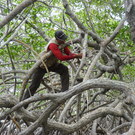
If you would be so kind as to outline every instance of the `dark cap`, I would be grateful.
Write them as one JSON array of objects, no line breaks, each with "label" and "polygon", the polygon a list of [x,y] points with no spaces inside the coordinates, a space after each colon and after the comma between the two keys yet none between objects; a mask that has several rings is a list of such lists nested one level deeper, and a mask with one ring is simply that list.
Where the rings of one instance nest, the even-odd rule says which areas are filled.
[{"label": "dark cap", "polygon": [[56,31],[55,34],[55,38],[59,40],[63,40],[61,41],[65,40],[64,41],[69,37],[62,31]]}]

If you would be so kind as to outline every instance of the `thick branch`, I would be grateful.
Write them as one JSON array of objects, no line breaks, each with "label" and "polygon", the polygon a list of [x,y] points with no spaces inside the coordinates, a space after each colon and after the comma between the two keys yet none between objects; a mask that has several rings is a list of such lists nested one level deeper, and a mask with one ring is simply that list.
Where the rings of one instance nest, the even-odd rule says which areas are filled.
[{"label": "thick branch", "polygon": [[[70,90],[66,92],[61,93],[54,95],[56,94],[52,94],[49,96],[55,96],[52,98],[50,98],[53,102],[55,98],[55,102],[48,106],[45,110],[43,114],[29,127],[28,126],[28,131],[27,129],[19,134],[21,135],[28,134],[32,132],[33,131],[44,122],[46,123],[48,118],[49,118],[49,115],[61,104],[62,104],[68,99],[75,95],[79,94],[84,91],[89,89],[98,88],[103,88],[116,89],[121,91],[124,92],[127,97],[129,97],[130,96],[132,100],[132,103],[135,104],[135,97],[133,92],[132,91],[133,87],[134,89],[134,84],[130,84],[119,81],[106,79],[100,78],[102,79],[94,79],[88,80],[82,83],[75,86]],[[84,121],[83,119],[82,123]],[[44,125],[48,126],[46,124]],[[80,126],[80,125],[81,124],[77,125]],[[27,100],[29,100],[28,98]],[[25,100],[24,102],[26,102]],[[109,108],[108,110],[110,110]],[[56,99],[55,97],[56,96]],[[31,101],[32,103],[32,100]]]},{"label": "thick branch", "polygon": [[87,124],[100,117],[103,117],[109,114],[112,115],[121,117],[123,114],[120,108],[104,107],[102,108],[100,108],[96,110],[91,113],[89,113],[80,119],[77,123],[73,124],[66,124],[52,121],[48,121],[48,123],[49,127],[55,129],[69,133],[75,132],[76,131],[82,128],[87,125]]}]

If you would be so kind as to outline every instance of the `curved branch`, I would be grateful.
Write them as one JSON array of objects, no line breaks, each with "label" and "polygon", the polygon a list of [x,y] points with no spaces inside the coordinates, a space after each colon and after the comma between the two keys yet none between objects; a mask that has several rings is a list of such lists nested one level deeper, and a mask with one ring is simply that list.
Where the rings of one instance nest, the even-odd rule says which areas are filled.
[{"label": "curved branch", "polygon": [[[12,108],[10,109],[2,114],[1,113],[0,119],[2,119],[6,117],[8,115],[15,111],[21,107],[26,105],[27,104],[38,101],[45,100],[51,100],[55,102],[57,102],[57,98],[59,98],[59,96],[63,96],[63,94],[59,93],[61,94],[53,94],[37,95],[33,96],[27,99],[22,101],[17,104],[16,103],[18,102],[13,95],[9,95],[8,97],[9,97],[8,99],[6,98],[5,97],[5,95],[0,96],[0,107],[1,107]],[[6,99],[5,100],[3,100],[4,98]]]},{"label": "curved branch", "polygon": [[67,133],[72,133],[82,128],[88,124],[89,123],[100,117],[103,117],[109,114],[112,115],[120,117],[122,117],[122,116],[124,112],[121,111],[121,106],[115,108],[111,107],[103,107],[96,110],[91,113],[89,113],[80,119],[77,123],[73,124],[66,124],[62,123],[49,120],[48,121],[48,126],[51,128],[66,132]]},{"label": "curved branch", "polygon": [[109,66],[104,65],[98,62],[96,64],[97,68],[98,68],[102,71],[103,71],[111,73],[116,71],[116,69],[115,65]]},{"label": "curved branch", "polygon": [[[135,105],[135,96],[132,90],[134,88],[134,84],[121,82],[122,81],[111,80],[102,78],[100,79],[94,79],[88,80],[75,86],[70,90],[66,92],[55,94],[50,94],[52,102],[53,100],[54,102],[47,107],[42,115],[29,127],[24,131],[19,134],[22,135],[27,135],[33,131],[40,125],[44,122],[46,123],[48,118],[49,118],[49,115],[61,104],[62,104],[68,99],[75,95],[79,94],[84,91],[90,89],[97,88],[101,88],[116,89],[123,92],[128,98],[130,95],[131,101],[132,99],[131,103]],[[30,98],[28,99],[21,102],[19,103],[22,104],[24,101],[26,104],[26,101],[30,100]],[[31,99],[31,101],[32,102],[34,102],[34,100]],[[42,96],[39,98],[43,98]],[[48,126],[46,124],[44,125]],[[20,104],[20,106],[18,108],[21,106]],[[110,110],[109,108],[108,110]],[[102,110],[101,111],[102,113]]]}]

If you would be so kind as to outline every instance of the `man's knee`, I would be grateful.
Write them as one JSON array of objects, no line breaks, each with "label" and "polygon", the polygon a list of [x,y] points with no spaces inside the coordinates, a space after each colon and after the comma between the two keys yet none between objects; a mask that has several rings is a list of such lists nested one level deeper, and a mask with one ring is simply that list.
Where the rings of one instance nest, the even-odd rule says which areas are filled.
[{"label": "man's knee", "polygon": [[34,83],[36,84],[32,84],[29,88],[29,92],[30,90],[31,95],[35,95],[34,94],[38,88],[40,84]]},{"label": "man's knee", "polygon": [[62,70],[62,74],[69,74],[68,67],[67,66],[63,66]]}]

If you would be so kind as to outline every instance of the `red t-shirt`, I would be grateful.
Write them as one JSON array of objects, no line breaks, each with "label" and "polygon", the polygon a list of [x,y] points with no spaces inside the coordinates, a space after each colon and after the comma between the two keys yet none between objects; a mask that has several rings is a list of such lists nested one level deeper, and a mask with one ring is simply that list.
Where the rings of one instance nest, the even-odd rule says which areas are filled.
[{"label": "red t-shirt", "polygon": [[58,45],[54,43],[50,43],[50,46],[49,44],[48,50],[51,50],[52,52],[56,58],[62,61],[71,60],[69,59],[74,59],[76,54],[70,52],[69,48],[67,47],[64,48],[64,51],[65,55],[63,54],[59,48],[59,45]]}]

